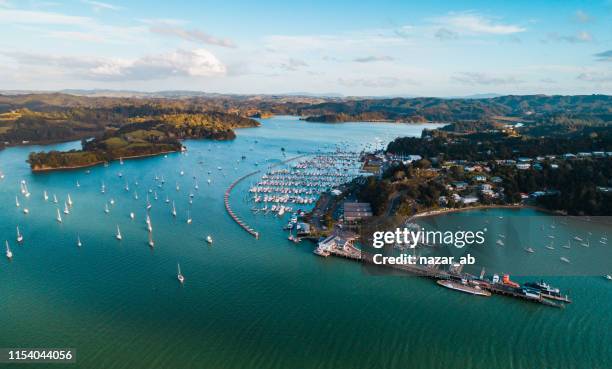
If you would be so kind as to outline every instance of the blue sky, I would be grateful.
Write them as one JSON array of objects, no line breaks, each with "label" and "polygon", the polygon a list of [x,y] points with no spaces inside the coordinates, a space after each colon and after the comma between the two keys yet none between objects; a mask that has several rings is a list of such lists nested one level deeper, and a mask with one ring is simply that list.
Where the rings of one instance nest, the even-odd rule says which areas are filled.
[{"label": "blue sky", "polygon": [[588,1],[355,1],[174,1],[0,0],[0,89],[19,89],[52,90],[69,88],[90,89],[96,88],[152,91],[161,90],[193,90],[227,93],[337,93],[356,96],[418,95],[423,96],[454,96],[484,93],[521,94],[571,94],[612,93],[612,0]]}]

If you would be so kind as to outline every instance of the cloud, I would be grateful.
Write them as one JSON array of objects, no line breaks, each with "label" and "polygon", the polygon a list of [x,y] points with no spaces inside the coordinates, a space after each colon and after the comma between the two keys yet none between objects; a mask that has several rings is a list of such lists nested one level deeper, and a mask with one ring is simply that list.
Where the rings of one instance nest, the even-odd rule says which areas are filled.
[{"label": "cloud", "polygon": [[544,42],[551,41],[556,42],[579,43],[584,43],[591,42],[593,39],[592,35],[586,31],[580,31],[573,35],[561,35],[557,33],[549,33],[544,41]]},{"label": "cloud", "polygon": [[209,35],[201,31],[193,29],[185,29],[185,28],[168,24],[160,24],[153,25],[149,28],[150,32],[161,35],[177,37],[192,42],[208,44],[225,47],[234,48],[235,44],[231,40],[219,38]]},{"label": "cloud", "polygon": [[488,75],[488,74],[472,72],[467,72],[463,73],[459,73],[452,77],[452,79],[458,82],[469,85],[499,85],[515,84],[523,82],[513,77],[500,77]]},{"label": "cloud", "polygon": [[586,82],[605,83],[612,82],[612,74],[608,73],[604,73],[593,72],[589,73],[583,73],[577,76],[577,79]]},{"label": "cloud", "polygon": [[62,74],[88,80],[116,81],[137,80],[158,80],[173,77],[207,77],[225,75],[227,70],[224,64],[215,56],[205,49],[185,50],[180,49],[172,52],[145,56],[135,59],[113,59],[46,55],[30,53],[6,52],[1,54],[16,60],[22,66],[45,67],[43,68],[54,67]]},{"label": "cloud", "polygon": [[519,33],[527,30],[523,27],[517,25],[497,23],[490,19],[478,14],[472,13],[452,13],[446,16],[434,19],[434,23],[438,24],[444,28],[458,33],[479,34],[504,35]]},{"label": "cloud", "polygon": [[394,59],[393,57],[389,56],[366,56],[364,57],[360,57],[353,59],[354,62],[365,63],[375,62],[388,61],[393,61]]},{"label": "cloud", "polygon": [[123,9],[122,7],[107,3],[103,2],[96,1],[90,0],[81,0],[82,3],[86,4],[91,5],[93,10],[96,11],[108,10],[117,11]]},{"label": "cloud", "polygon": [[87,17],[67,15],[59,13],[51,12],[33,11],[4,8],[0,8],[0,23],[11,24],[38,24],[53,25],[76,26],[87,26],[94,23],[93,19]]},{"label": "cloud", "polygon": [[300,59],[291,58],[285,63],[280,64],[280,68],[284,69],[288,71],[295,71],[303,67],[305,67],[309,65],[304,61]]},{"label": "cloud", "polygon": [[599,61],[608,61],[612,62],[612,49],[610,50],[609,50],[595,54],[594,55],[597,59]]},{"label": "cloud", "polygon": [[587,23],[591,21],[592,21],[592,17],[588,14],[585,12],[581,10],[577,10],[574,16],[574,18],[577,22],[582,23]]},{"label": "cloud", "polygon": [[440,40],[444,41],[446,40],[450,40],[457,39],[459,35],[455,32],[445,28],[439,28],[436,32],[434,36]]},{"label": "cloud", "polygon": [[390,88],[395,87],[406,84],[417,84],[416,82],[408,79],[402,79],[395,77],[378,77],[376,78],[370,78],[364,79],[360,78],[356,79],[351,79],[339,78],[338,83],[346,87],[357,87],[380,88]]}]

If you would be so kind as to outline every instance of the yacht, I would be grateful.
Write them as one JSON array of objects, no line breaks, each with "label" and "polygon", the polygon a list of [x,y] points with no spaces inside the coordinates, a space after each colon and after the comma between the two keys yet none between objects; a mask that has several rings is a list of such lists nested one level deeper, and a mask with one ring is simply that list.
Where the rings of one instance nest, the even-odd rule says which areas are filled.
[{"label": "yacht", "polygon": [[117,224],[117,228],[116,239],[118,240],[122,240],[122,237],[119,226]]},{"label": "yacht", "polygon": [[18,225],[16,228],[17,238],[16,238],[18,243],[21,243],[23,240],[23,236],[20,232]]},{"label": "yacht", "polygon": [[177,270],[178,268],[177,278],[180,283],[183,284],[185,280],[184,276],[183,276],[180,268],[180,264],[177,263]]},{"label": "yacht", "polygon": [[13,254],[9,246],[9,245],[8,241],[5,241],[6,247],[6,255],[7,259],[11,260],[13,256]]}]

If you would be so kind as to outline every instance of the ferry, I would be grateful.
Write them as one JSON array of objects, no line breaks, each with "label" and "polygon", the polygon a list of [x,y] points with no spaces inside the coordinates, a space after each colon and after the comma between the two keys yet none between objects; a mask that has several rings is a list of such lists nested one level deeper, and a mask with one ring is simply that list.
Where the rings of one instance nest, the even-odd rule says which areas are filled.
[{"label": "ferry", "polygon": [[561,301],[566,302],[571,302],[567,296],[561,294],[559,288],[554,288],[542,280],[539,282],[529,282],[524,284],[525,287],[539,291],[542,297]]},{"label": "ferry", "polygon": [[488,297],[492,295],[490,292],[483,289],[477,285],[469,285],[467,279],[462,279],[461,282],[454,281],[450,280],[439,280],[436,282],[440,285],[450,289],[456,290],[462,292],[480,296],[484,296]]}]

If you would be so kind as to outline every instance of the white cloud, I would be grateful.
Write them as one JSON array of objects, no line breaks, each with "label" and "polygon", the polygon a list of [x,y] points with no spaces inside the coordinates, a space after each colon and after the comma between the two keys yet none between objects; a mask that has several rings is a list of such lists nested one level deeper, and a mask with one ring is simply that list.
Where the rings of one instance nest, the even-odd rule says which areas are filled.
[{"label": "white cloud", "polygon": [[378,62],[392,61],[395,59],[394,58],[390,56],[383,55],[381,56],[370,56],[358,57],[352,60],[355,62],[363,63]]},{"label": "white cloud", "polygon": [[577,76],[577,79],[585,82],[606,83],[612,82],[612,74],[608,73],[590,72],[586,73],[583,73]]},{"label": "white cloud", "polygon": [[55,25],[78,26],[87,26],[93,24],[94,20],[88,17],[67,15],[59,13],[53,12],[33,11],[4,8],[0,8],[0,22],[7,24],[36,24]]},{"label": "white cloud", "polygon": [[227,71],[225,66],[218,58],[208,51],[203,49],[187,50],[180,49],[172,52],[146,56],[131,60],[125,59],[91,58],[86,57],[45,55],[30,53],[12,53],[6,52],[2,55],[15,59],[20,66],[31,67],[55,67],[56,71],[67,76],[89,80],[123,81],[128,80],[158,80],[173,77],[207,77],[225,75]]},{"label": "white cloud", "polygon": [[110,10],[117,11],[123,9],[122,7],[107,3],[98,1],[88,0],[80,0],[82,1],[82,3],[86,4],[91,5],[93,10],[95,11]]},{"label": "white cloud", "polygon": [[453,76],[452,79],[463,84],[472,85],[504,85],[521,83],[523,82],[511,76],[502,77],[500,76],[494,76],[483,73],[473,72],[466,72],[464,73],[460,73]]},{"label": "white cloud", "polygon": [[588,32],[583,30],[584,31],[580,31],[573,35],[561,35],[557,33],[549,33],[544,41],[544,42],[551,41],[556,42],[579,43],[584,43],[591,42],[593,39],[592,35]]},{"label": "white cloud", "polygon": [[524,27],[517,25],[497,23],[490,19],[478,14],[472,13],[451,13],[449,15],[435,19],[434,22],[447,29],[460,33],[483,34],[502,35],[506,35],[518,33],[526,31]]},{"label": "white cloud", "polygon": [[152,25],[149,29],[152,33],[168,36],[177,37],[192,42],[208,44],[225,47],[234,48],[235,44],[229,39],[218,38],[210,35],[198,30],[192,29],[186,29],[182,27],[161,23]]},{"label": "white cloud", "polygon": [[574,16],[576,21],[580,22],[581,23],[587,23],[591,21],[592,20],[591,16],[582,10],[577,10]]}]

